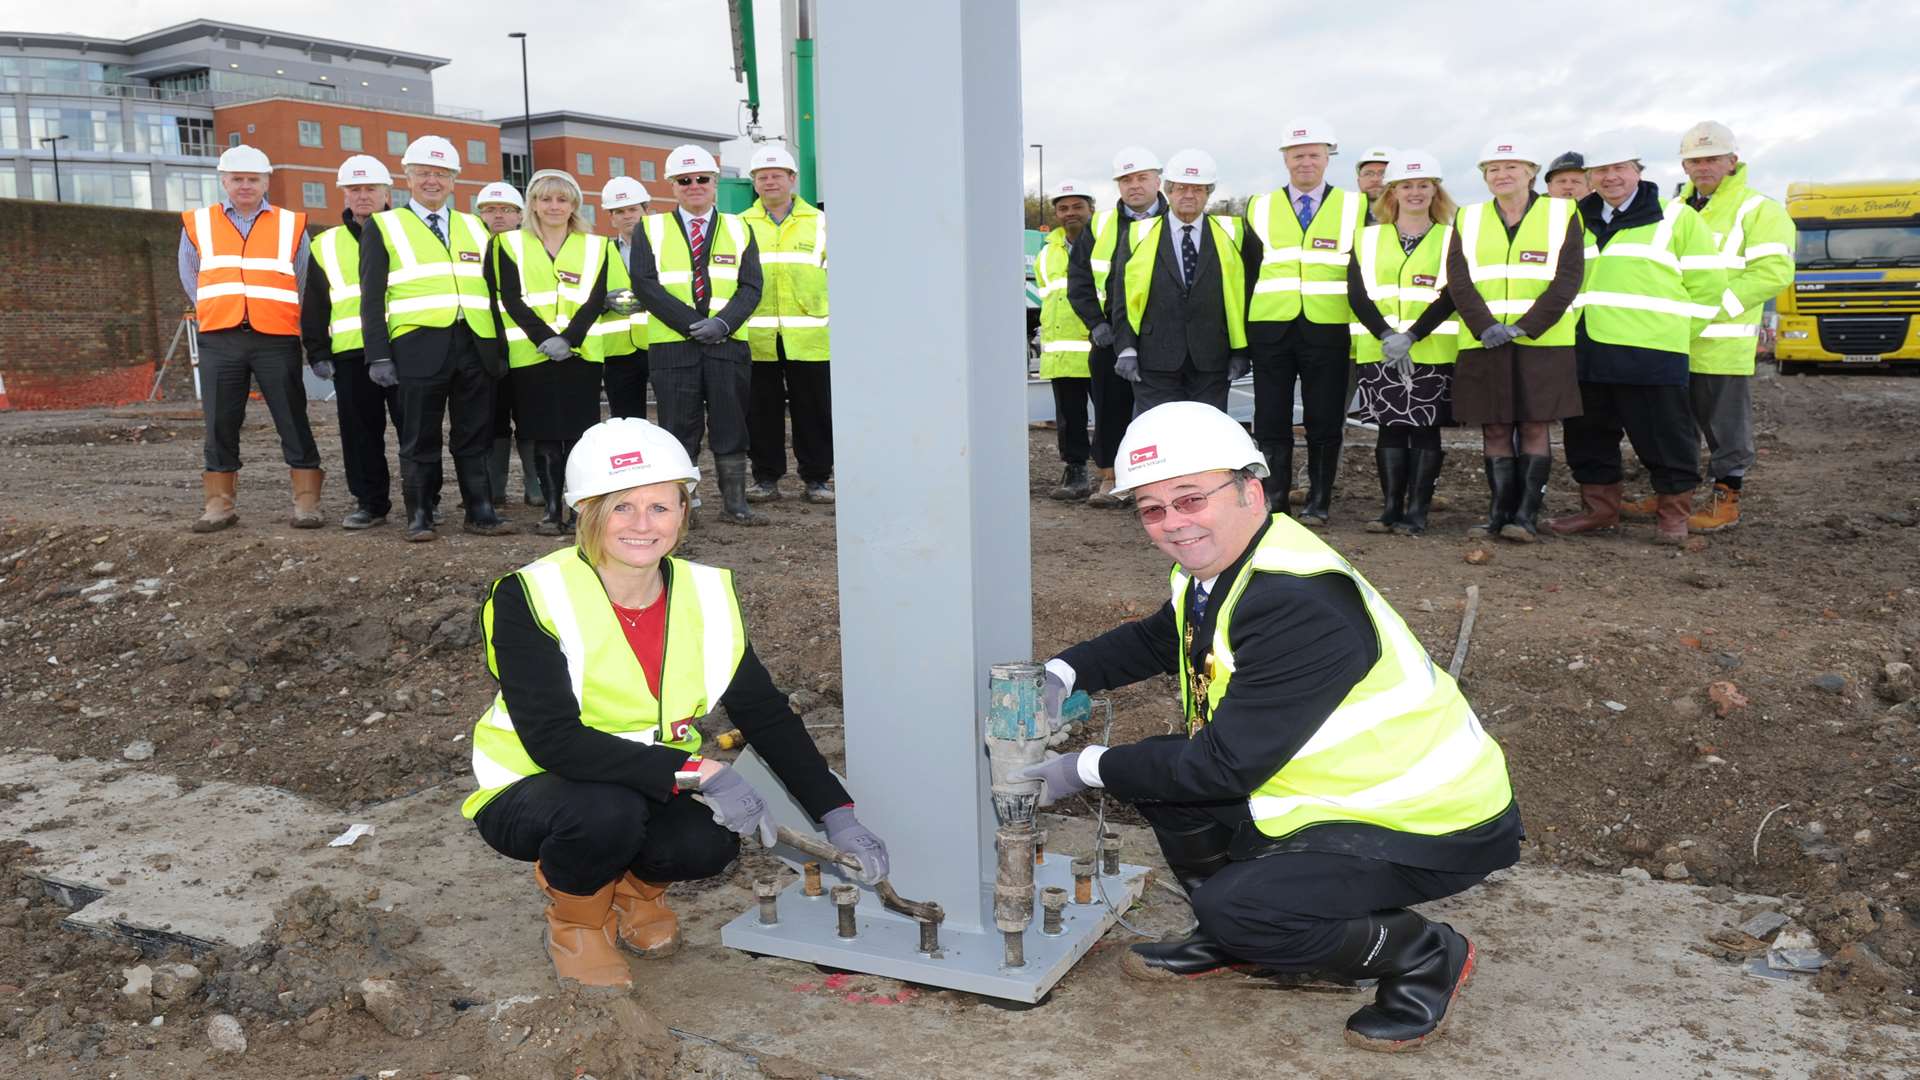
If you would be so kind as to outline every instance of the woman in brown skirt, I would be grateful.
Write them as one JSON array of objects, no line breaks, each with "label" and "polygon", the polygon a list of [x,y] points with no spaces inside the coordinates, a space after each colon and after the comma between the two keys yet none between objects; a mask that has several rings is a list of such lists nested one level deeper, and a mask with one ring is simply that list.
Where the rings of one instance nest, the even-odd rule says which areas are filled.
[{"label": "woman in brown skirt", "polygon": [[1550,469],[1549,423],[1582,413],[1573,346],[1577,314],[1570,308],[1581,287],[1584,268],[1584,232],[1572,200],[1543,196],[1532,189],[1540,160],[1515,139],[1497,137],[1485,147],[1478,163],[1493,200],[1460,209],[1447,259],[1448,290],[1463,328],[1453,387],[1454,414],[1459,423],[1482,425],[1486,469],[1491,496],[1488,520],[1472,532],[1529,543],[1537,538],[1536,522]]}]

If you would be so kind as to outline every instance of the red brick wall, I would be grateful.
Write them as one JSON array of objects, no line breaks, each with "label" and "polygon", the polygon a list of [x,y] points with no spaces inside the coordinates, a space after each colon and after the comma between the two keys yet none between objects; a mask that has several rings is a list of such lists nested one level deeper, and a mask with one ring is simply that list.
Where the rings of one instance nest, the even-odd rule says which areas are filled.
[{"label": "red brick wall", "polygon": [[[155,369],[187,304],[178,281],[176,255],[182,220],[175,213],[0,199],[0,335],[0,376],[14,408],[53,408],[124,403],[145,398]],[[167,398],[193,400],[184,355],[168,375]]]}]

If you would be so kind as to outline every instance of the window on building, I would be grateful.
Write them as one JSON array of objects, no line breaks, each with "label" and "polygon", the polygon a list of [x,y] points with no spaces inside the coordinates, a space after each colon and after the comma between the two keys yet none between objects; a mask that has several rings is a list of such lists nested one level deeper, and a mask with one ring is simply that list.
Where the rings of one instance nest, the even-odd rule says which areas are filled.
[{"label": "window on building", "polygon": [[222,193],[216,171],[169,170],[165,183],[165,196],[168,204],[160,209],[182,211],[216,204],[222,199]]},{"label": "window on building", "polygon": [[303,207],[317,209],[325,209],[327,205],[327,198],[326,185],[322,182],[310,182],[302,182],[302,191]]},{"label": "window on building", "polygon": [[138,150],[160,156],[214,157],[213,120],[200,117],[188,117],[167,113],[143,113],[138,114],[136,122]]},{"label": "window on building", "polygon": [[11,199],[19,197],[16,176],[14,170],[10,169],[0,170],[0,198]]},{"label": "window on building", "polygon": [[579,212],[585,222],[590,228],[594,226],[596,209],[593,205],[584,204],[579,207]]},{"label": "window on building", "polygon": [[466,145],[467,159],[465,164],[485,164],[487,160],[487,143],[482,140],[467,140]]},{"label": "window on building", "polygon": [[653,160],[642,160],[640,163],[640,173],[639,178],[643,181],[654,181],[657,179],[656,164]]},{"label": "window on building", "polygon": [[516,188],[524,191],[531,174],[529,162],[526,153],[502,152],[503,180]]},{"label": "window on building", "polygon": [[608,177],[618,177],[627,176],[626,158],[619,156],[608,156]]},{"label": "window on building", "polygon": [[390,155],[403,155],[407,148],[409,141],[406,131],[388,130],[386,139],[387,151]]},{"label": "window on building", "polygon": [[[14,106],[0,106],[0,149],[20,149],[20,135],[18,127],[18,112]],[[11,177],[11,170],[4,170]]]},{"label": "window on building", "polygon": [[229,133],[227,144],[229,148],[240,146],[242,137],[239,132]]},{"label": "window on building", "polygon": [[60,148],[64,151],[122,151],[126,149],[122,127],[117,110],[46,107],[35,106],[28,109],[30,149],[44,146],[42,140],[66,136],[67,142]]},{"label": "window on building", "polygon": [[[147,166],[122,166],[70,163],[62,160],[59,177],[60,199],[67,202],[106,206],[152,209],[151,173]],[[34,198],[49,201],[54,199],[54,174],[50,163],[35,163],[33,178]]]},{"label": "window on building", "polygon": [[339,138],[341,150],[359,153],[363,148],[362,129],[355,125],[339,125]]},{"label": "window on building", "polygon": [[389,200],[392,207],[397,209],[407,207],[410,203],[410,194],[405,190],[397,187],[390,191]]},{"label": "window on building", "polygon": [[594,162],[593,157],[590,153],[580,152],[576,154],[576,171],[579,176],[594,176]]},{"label": "window on building", "polygon": [[298,141],[300,146],[305,147],[319,148],[324,146],[322,126],[318,121],[300,120],[298,124]]}]

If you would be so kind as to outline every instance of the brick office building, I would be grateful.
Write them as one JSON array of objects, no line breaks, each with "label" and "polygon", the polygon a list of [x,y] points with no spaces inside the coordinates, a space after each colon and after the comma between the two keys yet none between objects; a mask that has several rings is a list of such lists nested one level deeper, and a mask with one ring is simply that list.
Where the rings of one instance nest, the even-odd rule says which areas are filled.
[{"label": "brick office building", "polygon": [[533,169],[521,174],[527,140],[527,119],[519,115],[495,118],[503,154],[510,165],[508,179],[524,189],[524,177],[539,169],[561,169],[576,177],[586,196],[586,215],[600,233],[611,233],[598,214],[599,190],[613,177],[624,175],[640,180],[650,194],[649,212],[659,213],[677,206],[672,184],[663,177],[666,153],[675,146],[690,144],[702,146],[719,159],[721,142],[734,138],[731,134],[568,111],[532,114]]}]

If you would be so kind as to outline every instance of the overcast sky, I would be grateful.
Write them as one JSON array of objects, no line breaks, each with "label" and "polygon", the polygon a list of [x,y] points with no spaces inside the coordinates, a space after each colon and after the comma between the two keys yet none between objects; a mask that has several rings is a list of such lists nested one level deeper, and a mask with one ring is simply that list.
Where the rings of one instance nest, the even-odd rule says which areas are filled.
[{"label": "overcast sky", "polygon": [[[1676,2],[1556,5],[1460,1],[1409,6],[1333,2],[1028,0],[1023,6],[1024,143],[1043,143],[1048,178],[1080,178],[1111,197],[1108,162],[1120,145],[1139,142],[1164,157],[1184,145],[1207,148],[1221,163],[1221,194],[1242,196],[1274,188],[1284,179],[1274,136],[1295,115],[1323,117],[1341,136],[1334,179],[1350,186],[1352,160],[1365,145],[1416,146],[1438,155],[1455,195],[1470,202],[1486,195],[1473,170],[1478,147],[1495,135],[1515,135],[1553,154],[1615,134],[1631,139],[1665,189],[1681,176],[1674,158],[1681,130],[1710,117],[1733,127],[1756,185],[1777,197],[1791,180],[1920,177],[1920,3],[1915,0]],[[528,31],[533,110],[566,108],[719,131],[740,131],[743,88],[733,82],[725,0],[655,0],[649,3],[468,0],[455,4],[267,5],[220,0],[90,0],[79,5],[7,5],[0,29],[51,30],[118,38],[202,17],[451,57],[434,76],[436,100],[505,115],[520,112],[519,54],[506,31]],[[758,0],[764,126],[783,131],[779,0]],[[912,48],[911,1],[880,5],[902,17],[902,46]],[[354,23],[341,10],[377,10],[379,16]],[[728,148],[727,164],[745,165],[743,143]],[[1027,183],[1035,184],[1039,156],[1028,151]]]}]

